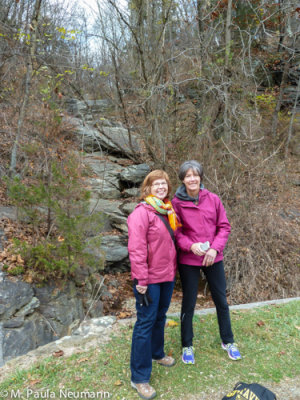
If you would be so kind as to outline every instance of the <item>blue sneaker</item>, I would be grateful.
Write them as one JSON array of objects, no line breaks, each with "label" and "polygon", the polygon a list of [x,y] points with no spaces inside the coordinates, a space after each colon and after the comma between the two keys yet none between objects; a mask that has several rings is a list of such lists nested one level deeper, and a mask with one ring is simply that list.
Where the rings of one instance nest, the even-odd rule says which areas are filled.
[{"label": "blue sneaker", "polygon": [[222,343],[222,348],[227,351],[229,358],[233,360],[238,360],[242,358],[240,353],[235,343],[230,343],[226,344]]},{"label": "blue sneaker", "polygon": [[193,364],[195,363],[194,354],[194,347],[192,346],[188,347],[184,347],[182,351],[182,359],[183,363],[188,364]]}]

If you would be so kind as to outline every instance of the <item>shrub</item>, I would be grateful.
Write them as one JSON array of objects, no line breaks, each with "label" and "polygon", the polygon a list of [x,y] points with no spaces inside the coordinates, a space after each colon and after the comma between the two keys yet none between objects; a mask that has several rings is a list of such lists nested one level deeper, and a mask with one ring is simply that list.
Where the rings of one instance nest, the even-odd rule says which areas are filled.
[{"label": "shrub", "polygon": [[[27,223],[33,226],[34,236],[33,242],[29,243],[23,240],[15,240],[11,251],[16,254],[20,254],[27,268],[35,272],[35,277],[39,276],[38,280],[45,280],[55,276],[66,276],[73,273],[78,266],[91,266],[97,269],[103,268],[103,263],[97,258],[85,250],[87,233],[92,231],[97,232],[101,225],[101,213],[90,215],[88,211],[90,193],[82,186],[80,165],[74,156],[63,162],[52,161],[48,176],[42,175],[30,182],[22,182],[19,178],[7,183],[9,196],[18,209],[20,214],[24,216]],[[99,240],[93,242],[93,246],[100,246]]]}]

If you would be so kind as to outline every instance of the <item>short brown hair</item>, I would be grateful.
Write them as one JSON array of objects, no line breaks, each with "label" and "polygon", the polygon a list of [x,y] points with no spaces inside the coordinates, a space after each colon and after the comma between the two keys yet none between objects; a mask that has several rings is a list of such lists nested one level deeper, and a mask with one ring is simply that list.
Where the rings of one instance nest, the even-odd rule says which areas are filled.
[{"label": "short brown hair", "polygon": [[141,187],[140,200],[142,200],[146,197],[151,194],[151,187],[154,181],[158,179],[165,179],[168,185],[168,190],[167,197],[168,197],[171,191],[171,185],[170,180],[168,175],[165,171],[161,170],[154,170],[147,175],[144,180]]}]

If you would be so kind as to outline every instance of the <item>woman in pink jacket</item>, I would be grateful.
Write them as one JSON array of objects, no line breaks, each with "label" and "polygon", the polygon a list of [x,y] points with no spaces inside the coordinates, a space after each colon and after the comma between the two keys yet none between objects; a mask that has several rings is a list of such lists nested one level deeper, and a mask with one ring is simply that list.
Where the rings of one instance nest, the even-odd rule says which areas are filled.
[{"label": "woman in pink jacket", "polygon": [[201,182],[203,178],[203,167],[195,160],[183,162],[179,170],[179,178],[183,182],[176,192],[172,204],[182,226],[175,232],[176,240],[179,251],[179,270],[183,293],[181,313],[181,321],[182,361],[187,364],[194,364],[193,330],[192,323],[197,296],[201,269],[205,274],[216,309],[222,348],[227,351],[230,358],[234,360],[242,359],[235,342],[232,331],[228,304],[226,297],[226,283],[223,261],[223,250],[226,244],[231,229],[223,206],[218,196],[205,189]]},{"label": "woman in pink jacket", "polygon": [[142,200],[128,218],[128,248],[131,267],[131,273],[134,284],[134,292],[136,299],[137,319],[133,331],[131,353],[131,386],[137,390],[140,397],[144,399],[153,399],[157,393],[149,384],[153,360],[164,366],[169,367],[173,366],[175,362],[174,358],[164,355],[164,330],[166,315],[172,295],[176,270],[176,252],[173,233],[178,227],[176,216],[171,203],[167,198],[171,189],[168,175],[163,170],[155,170],[148,174],[142,185],[140,201]]}]

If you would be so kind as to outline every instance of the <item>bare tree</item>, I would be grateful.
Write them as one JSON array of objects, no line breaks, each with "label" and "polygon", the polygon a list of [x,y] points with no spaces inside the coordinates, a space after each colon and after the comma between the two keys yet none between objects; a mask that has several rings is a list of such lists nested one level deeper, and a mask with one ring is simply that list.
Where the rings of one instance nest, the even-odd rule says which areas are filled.
[{"label": "bare tree", "polygon": [[[225,75],[229,81],[230,79],[230,64],[231,42],[231,36],[232,4],[232,0],[228,0],[226,19],[225,36]],[[228,141],[231,137],[231,120],[229,115],[230,101],[229,86],[230,82],[225,82],[224,93],[224,103],[225,101],[224,115],[225,135]]]},{"label": "bare tree", "polygon": [[12,176],[16,173],[17,157],[18,147],[22,131],[22,128],[27,106],[34,67],[36,47],[37,45],[37,35],[36,35],[42,0],[36,0],[34,8],[30,25],[27,28],[27,33],[30,37],[29,48],[27,58],[26,73],[24,85],[24,96],[21,103],[18,121],[16,137],[14,143],[11,154],[10,172]]},{"label": "bare tree", "polygon": [[278,124],[278,117],[282,106],[284,93],[287,84],[289,71],[293,62],[295,56],[297,36],[298,36],[296,32],[293,32],[291,21],[293,10],[294,12],[292,1],[288,0],[285,4],[285,9],[280,1],[279,3],[280,11],[280,37],[278,49],[279,52],[282,56],[281,63],[284,67],[283,68],[280,86],[279,93],[276,104],[272,119],[272,131],[274,136],[278,135],[277,134]]},{"label": "bare tree", "polygon": [[289,146],[292,138],[293,132],[293,126],[297,109],[298,101],[300,98],[300,74],[299,77],[296,93],[295,95],[295,99],[291,114],[291,116],[288,129],[288,134],[285,149],[285,158],[287,158],[288,154]]}]

